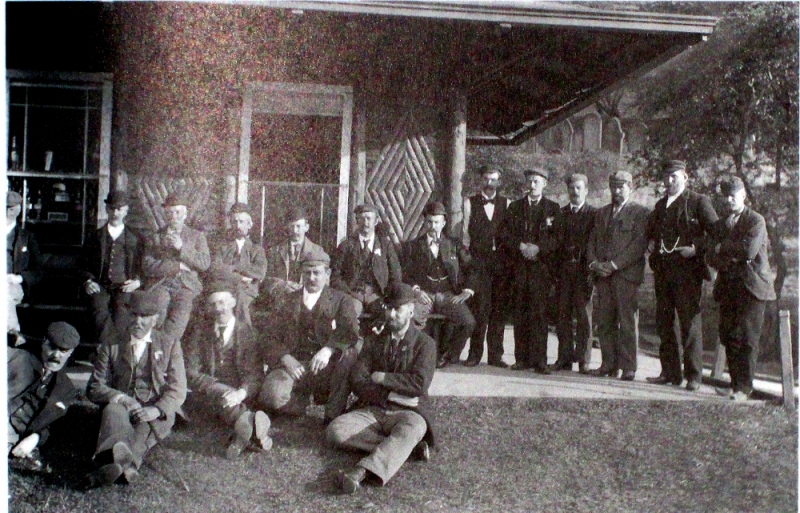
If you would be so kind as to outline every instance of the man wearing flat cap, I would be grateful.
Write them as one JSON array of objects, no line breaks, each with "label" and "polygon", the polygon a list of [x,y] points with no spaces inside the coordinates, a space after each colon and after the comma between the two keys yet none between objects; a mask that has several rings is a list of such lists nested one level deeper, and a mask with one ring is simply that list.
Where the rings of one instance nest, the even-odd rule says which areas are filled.
[{"label": "man wearing flat cap", "polygon": [[[588,191],[588,178],[582,174],[571,174],[565,181],[570,202],[561,208],[562,218],[561,228],[562,249],[558,252],[557,283],[558,313],[557,329],[558,343],[558,357],[552,368],[556,370],[572,370],[574,363],[578,362],[578,369],[581,374],[588,374],[591,355],[592,319],[592,302],[593,282],[586,257],[588,243],[597,209],[585,202]],[[576,326],[573,331],[573,318]]]},{"label": "man wearing flat cap", "polygon": [[[718,218],[707,196],[693,192],[686,187],[688,178],[685,163],[679,160],[671,160],[662,169],[662,180],[666,190],[665,196],[657,202],[648,220],[647,235],[651,249],[649,260],[650,266],[654,273],[656,305],[656,327],[660,339],[659,356],[662,370],[660,376],[646,379],[649,383],[680,385],[685,377],[687,391],[699,390],[702,379],[703,362],[702,357],[703,342],[702,337],[701,302],[703,279],[711,279],[705,263],[705,256],[713,228]],[[674,322],[677,313],[680,329],[680,341],[676,337]]]},{"label": "man wearing flat cap", "polygon": [[587,249],[587,260],[595,280],[596,297],[593,314],[597,325],[602,357],[601,367],[593,371],[593,375],[617,377],[618,371],[622,370],[621,380],[633,382],[637,368],[637,309],[636,294],[643,279],[647,246],[646,230],[649,209],[629,199],[632,192],[632,175],[625,171],[616,171],[609,176],[609,187],[613,201],[598,211]]},{"label": "man wearing flat cap", "polygon": [[211,267],[207,277],[211,281],[224,281],[238,283],[235,291],[237,316],[248,324],[251,324],[250,305],[258,295],[259,285],[266,275],[267,263],[265,252],[262,246],[251,241],[249,234],[253,224],[252,218],[247,205],[242,203],[235,203],[229,213],[230,221],[232,229],[224,236],[211,242]]},{"label": "man wearing flat cap", "polygon": [[87,476],[87,485],[93,487],[120,482],[129,483],[138,477],[138,471],[147,452],[170,434],[176,415],[186,398],[187,384],[182,348],[177,338],[154,328],[164,307],[154,291],[133,291],[126,306],[134,317],[134,321],[124,330],[112,322],[107,322],[100,337],[100,345],[87,387],[87,398],[102,408],[102,417],[93,461],[99,468]]},{"label": "man wearing flat cap", "polygon": [[350,391],[347,377],[359,349],[358,323],[356,300],[343,292],[330,287],[330,258],[323,250],[313,250],[302,253],[300,260],[302,271],[303,288],[289,295],[267,328],[269,341],[265,351],[270,371],[265,380],[260,397],[262,405],[269,411],[281,414],[300,415],[304,414],[311,393],[318,404],[325,404],[325,420],[329,421],[339,415],[345,408]]},{"label": "man wearing flat cap", "polygon": [[443,338],[440,342],[437,367],[442,368],[452,363],[457,363],[464,348],[475,327],[475,320],[466,302],[475,294],[477,270],[470,256],[459,242],[445,236],[443,230],[446,224],[446,210],[441,202],[432,202],[427,204],[423,212],[424,220],[424,233],[416,239],[410,240],[405,243],[401,260],[406,282],[413,285],[418,294],[417,304],[415,308],[415,321],[419,326],[424,327],[430,314],[440,314],[445,317],[446,327]]},{"label": "man wearing flat cap", "polygon": [[13,467],[19,463],[21,468],[40,470],[44,467],[39,458],[37,447],[47,440],[50,424],[66,414],[67,410],[77,399],[78,389],[65,372],[61,372],[80,340],[78,332],[70,325],[64,322],[56,322],[49,325],[39,353],[35,354],[22,349],[14,348],[7,348],[8,396],[7,409],[9,417],[8,428],[8,448]]},{"label": "man wearing flat cap", "polygon": [[84,290],[95,302],[110,303],[114,317],[121,316],[120,323],[130,322],[130,317],[124,310],[123,306],[128,300],[130,293],[140,288],[143,245],[139,236],[124,223],[129,209],[129,198],[125,191],[112,190],[105,200],[109,217],[108,222],[94,232],[87,243],[83,266]]},{"label": "man wearing flat cap", "polygon": [[10,334],[9,341],[18,338],[20,329],[15,306],[20,303],[25,295],[30,294],[32,288],[42,277],[42,257],[34,234],[21,226],[18,221],[22,208],[22,198],[20,194],[14,191],[8,191],[6,197],[6,247],[8,308],[7,329]]},{"label": "man wearing flat cap", "polygon": [[774,287],[775,274],[770,267],[768,250],[769,242],[765,220],[761,215],[745,205],[747,195],[743,181],[737,175],[724,179],[720,185],[720,192],[727,206],[727,216],[717,221],[714,231],[714,248],[709,262],[718,272],[713,292],[714,298],[720,305],[719,318],[719,329],[720,343],[724,345],[731,379],[731,388],[716,390],[734,400],[746,400],[752,392],[752,384],[758,357],[760,337],[764,318],[765,302],[777,299]]},{"label": "man wearing flat cap", "polygon": [[510,264],[510,255],[505,253],[499,243],[499,228],[507,215],[509,200],[497,192],[501,182],[502,169],[495,166],[482,166],[479,170],[482,188],[479,193],[464,199],[463,206],[465,228],[463,242],[480,271],[478,275],[476,293],[470,305],[476,321],[476,327],[471,337],[469,355],[464,365],[469,367],[478,365],[483,356],[485,336],[488,352],[488,365],[504,368],[509,366],[502,359],[506,312],[511,303],[510,297],[513,274]]},{"label": "man wearing flat cap", "polygon": [[143,266],[145,276],[148,280],[148,288],[158,286],[166,288],[170,295],[170,303],[167,314],[175,331],[170,334],[178,339],[182,337],[191,316],[194,300],[202,292],[202,285],[199,276],[210,268],[210,256],[205,234],[185,225],[188,214],[189,197],[182,191],[173,191],[167,198],[164,206],[168,222],[167,226],[158,231],[146,245]]},{"label": "man wearing flat cap", "polygon": [[384,292],[389,284],[402,281],[402,273],[393,242],[386,236],[380,236],[375,232],[378,221],[378,209],[372,204],[361,204],[354,209],[358,231],[343,241],[332,255],[332,265],[331,286],[352,296],[358,301],[361,309],[373,314],[382,313]]},{"label": "man wearing flat cap", "polygon": [[278,308],[286,296],[301,289],[301,269],[299,261],[301,255],[306,252],[325,252],[320,246],[312,242],[307,236],[310,226],[308,221],[309,217],[304,208],[291,208],[285,215],[285,225],[288,239],[274,245],[267,250],[267,270],[265,284],[271,300],[271,307]]},{"label": "man wearing flat cap", "polygon": [[514,287],[513,300],[515,305],[514,314],[515,363],[511,368],[515,370],[532,369],[539,374],[549,374],[547,355],[548,323],[546,313],[548,297],[553,281],[557,253],[561,245],[561,210],[557,203],[543,196],[543,191],[548,182],[549,172],[540,166],[523,172],[530,188],[525,197],[511,203],[506,219],[501,229],[500,243],[504,251],[512,256]]},{"label": "man wearing flat cap", "polygon": [[373,329],[366,337],[364,348],[351,372],[352,389],[358,398],[351,411],[333,420],[327,428],[327,440],[336,447],[369,453],[352,468],[340,471],[337,477],[337,485],[343,493],[355,493],[366,480],[373,480],[383,486],[393,477],[409,457],[428,462],[434,442],[432,416],[427,407],[427,394],[435,371],[436,357],[436,344],[428,335],[416,329],[413,324],[416,293],[408,284],[390,284],[386,297],[385,326]]},{"label": "man wearing flat cap", "polygon": [[250,325],[234,315],[238,280],[221,281],[208,284],[207,291],[206,309],[207,313],[182,342],[184,347],[188,386],[190,390],[187,401],[187,407],[201,415],[217,419],[233,430],[225,453],[228,459],[235,459],[246,449],[252,446],[257,452],[271,449],[272,441],[268,434],[270,423],[269,417],[262,411],[253,411],[263,379],[263,356],[254,331]]}]

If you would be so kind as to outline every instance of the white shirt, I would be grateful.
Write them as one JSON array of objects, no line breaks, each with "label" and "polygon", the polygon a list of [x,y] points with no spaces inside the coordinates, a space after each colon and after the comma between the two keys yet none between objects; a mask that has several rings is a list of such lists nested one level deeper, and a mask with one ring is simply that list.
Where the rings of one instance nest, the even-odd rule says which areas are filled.
[{"label": "white shirt", "polygon": [[362,250],[363,250],[365,243],[371,252],[373,251],[374,247],[374,236],[373,236],[369,238],[368,239],[359,234],[359,239]]},{"label": "white shirt", "polygon": [[121,234],[124,229],[124,224],[122,224],[118,226],[112,226],[111,224],[107,224],[107,228],[108,232],[112,239],[112,240],[116,240]]},{"label": "white shirt", "polygon": [[219,331],[222,330],[223,346],[227,346],[230,342],[234,331],[236,321],[235,316],[232,316],[227,325],[215,323],[215,333],[219,334]]},{"label": "white shirt", "polygon": [[303,303],[308,310],[312,310],[321,296],[322,291],[323,289],[315,293],[308,292],[304,287],[303,289]]},{"label": "white shirt", "polygon": [[244,238],[240,239],[235,239],[235,242],[237,246],[237,253],[241,253],[242,249],[246,239]]},{"label": "white shirt", "polygon": [[[434,258],[438,258],[439,250],[439,243],[437,242],[431,242],[435,239],[429,234],[427,234],[427,241]],[[441,237],[439,237],[438,241]]]},{"label": "white shirt", "polygon": [[683,192],[685,188],[679,191],[676,195],[672,196],[667,196],[666,208],[670,208],[669,207]]},{"label": "white shirt", "polygon": [[10,225],[7,225],[6,230],[6,235],[8,236],[16,227],[16,222],[15,222]]},{"label": "white shirt", "polygon": [[[495,210],[495,206],[494,203],[484,203],[483,207],[488,219],[491,221],[493,219],[493,215]],[[497,200],[497,193],[491,198],[487,196],[482,192],[481,194],[485,200]]]},{"label": "white shirt", "polygon": [[534,199],[530,196],[527,196],[528,200],[530,206],[534,206],[538,205],[541,200],[542,196],[539,197]]},{"label": "white shirt", "polygon": [[152,342],[151,333],[153,332],[148,332],[142,339],[138,339],[131,334],[131,344],[135,361],[139,362],[148,344]]},{"label": "white shirt", "polygon": [[585,202],[579,205],[575,205],[571,203],[570,204],[570,208],[573,213],[577,213],[582,208],[585,203]]}]

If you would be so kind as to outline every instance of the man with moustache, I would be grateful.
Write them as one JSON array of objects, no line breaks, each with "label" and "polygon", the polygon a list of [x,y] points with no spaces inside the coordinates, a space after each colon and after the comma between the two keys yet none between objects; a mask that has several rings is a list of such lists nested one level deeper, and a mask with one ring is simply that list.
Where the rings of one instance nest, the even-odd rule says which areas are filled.
[{"label": "man with moustache", "polygon": [[168,221],[168,225],[156,233],[146,246],[143,265],[144,273],[149,282],[147,287],[162,286],[170,293],[170,302],[167,315],[174,329],[171,335],[178,339],[182,337],[191,316],[194,300],[202,292],[202,285],[198,275],[210,269],[210,256],[205,233],[186,226],[185,222],[188,217],[189,198],[183,191],[175,191],[167,197],[164,205]]},{"label": "man with moustache", "polygon": [[354,494],[366,479],[374,478],[383,486],[391,479],[410,456],[428,462],[434,441],[432,418],[426,407],[428,390],[435,370],[436,356],[436,344],[429,336],[412,325],[416,296],[415,291],[405,283],[391,284],[386,295],[386,325],[380,329],[374,329],[366,338],[364,348],[350,375],[358,400],[351,411],[333,420],[326,431],[328,441],[335,446],[369,453],[352,468],[340,471],[337,477],[337,485],[343,493]]},{"label": "man with moustache", "polygon": [[252,218],[247,205],[242,203],[235,203],[229,213],[230,221],[232,228],[223,238],[213,241],[212,248],[211,268],[208,274],[211,281],[220,281],[237,283],[237,287],[234,291],[236,302],[236,313],[238,317],[248,324],[252,324],[250,312],[250,305],[258,295],[260,282],[265,278],[267,266],[266,256],[262,246],[251,241],[249,234],[253,225]]},{"label": "man with moustache", "polygon": [[374,205],[363,204],[356,207],[354,211],[359,232],[351,236],[341,243],[333,254],[331,268],[331,286],[350,295],[358,301],[362,311],[375,315],[382,313],[384,294],[388,284],[402,281],[402,274],[399,261],[393,244],[389,237],[377,235],[378,211]]},{"label": "man with moustache", "polygon": [[747,400],[753,391],[753,379],[758,358],[760,337],[764,318],[765,302],[777,299],[774,288],[775,275],[770,267],[768,257],[768,235],[764,218],[745,204],[747,195],[743,181],[737,176],[725,178],[720,185],[720,192],[726,203],[728,216],[717,221],[714,232],[715,245],[710,260],[712,265],[718,272],[713,292],[714,298],[720,305],[719,326],[720,343],[724,345],[731,379],[731,389],[717,389],[718,393],[737,401]]},{"label": "man with moustache", "polygon": [[[188,391],[181,343],[173,336],[154,328],[164,307],[159,301],[156,291],[133,291],[126,306],[135,318],[129,327],[121,330],[112,322],[106,322],[100,338],[101,342],[87,387],[87,398],[101,407],[102,417],[93,461],[99,468],[87,476],[87,487],[93,487],[120,482],[130,483],[138,477],[138,471],[147,452],[171,433],[176,414],[185,400]],[[99,317],[105,312],[96,312]]]},{"label": "man with moustache", "polygon": [[609,176],[609,186],[613,202],[598,210],[587,250],[587,261],[594,276],[597,295],[594,313],[598,328],[602,357],[601,368],[591,372],[597,376],[616,376],[621,368],[623,381],[634,381],[637,368],[637,308],[636,293],[643,279],[645,262],[644,255],[647,248],[646,230],[649,209],[629,199],[632,192],[632,175],[625,171],[616,171]]},{"label": "man with moustache", "polygon": [[77,400],[78,389],[65,372],[61,372],[80,341],[79,335],[75,328],[64,322],[56,322],[49,325],[38,356],[23,349],[7,348],[8,395],[7,410],[9,416],[8,427],[8,447],[11,467],[41,471],[44,467],[40,460],[37,447],[45,443],[48,437],[50,425],[67,413],[67,409]]},{"label": "man with moustache", "polygon": [[[660,376],[647,379],[648,383],[681,385],[684,377],[687,381],[686,390],[697,391],[702,380],[703,361],[702,356],[703,343],[702,336],[701,303],[703,279],[710,279],[704,260],[708,239],[718,218],[708,197],[694,192],[686,188],[688,177],[685,163],[679,160],[671,160],[662,168],[662,178],[667,194],[657,202],[648,222],[647,235],[651,248],[649,262],[654,273],[656,304],[656,325],[660,341],[659,355],[662,371]],[[680,343],[676,338],[674,323],[676,312],[680,327]],[[683,356],[683,369],[681,369],[681,352]]]},{"label": "man with moustache", "polygon": [[[580,374],[588,374],[591,357],[592,311],[591,301],[593,288],[593,283],[586,256],[589,239],[592,230],[597,209],[585,202],[588,190],[588,178],[582,174],[574,174],[567,177],[565,181],[570,201],[562,209],[562,248],[558,256],[558,276],[557,280],[558,318],[557,322],[558,354],[553,370],[572,370],[573,363],[577,361]],[[576,322],[573,331],[573,318]]]},{"label": "man with moustache", "polygon": [[488,349],[488,365],[504,368],[509,366],[502,360],[503,352],[503,340],[513,274],[509,265],[509,256],[502,251],[498,238],[499,229],[507,214],[509,200],[497,192],[501,183],[502,169],[492,166],[483,166],[480,170],[482,188],[480,193],[464,199],[463,207],[465,228],[463,242],[480,270],[477,280],[476,293],[470,304],[476,321],[476,327],[471,336],[469,356],[464,365],[468,367],[477,366],[482,359],[484,347],[483,342],[485,335]]},{"label": "man with moustache", "polygon": [[514,370],[532,369],[539,374],[551,374],[547,362],[548,323],[546,316],[547,300],[553,278],[555,257],[561,246],[560,234],[561,212],[558,203],[542,196],[548,181],[549,172],[541,166],[523,172],[531,188],[525,196],[509,205],[505,222],[501,230],[501,246],[512,258],[514,286],[514,316],[515,364],[510,367]]},{"label": "man with moustache", "polygon": [[446,334],[440,343],[437,367],[442,368],[450,364],[459,362],[460,355],[475,327],[475,320],[466,302],[474,293],[476,286],[476,268],[469,255],[458,242],[442,235],[446,222],[446,210],[441,202],[432,202],[427,204],[423,212],[425,218],[424,233],[419,237],[405,243],[401,260],[406,276],[405,280],[412,285],[418,296],[415,311],[415,320],[423,328],[430,314],[435,313],[443,315],[447,324]]}]

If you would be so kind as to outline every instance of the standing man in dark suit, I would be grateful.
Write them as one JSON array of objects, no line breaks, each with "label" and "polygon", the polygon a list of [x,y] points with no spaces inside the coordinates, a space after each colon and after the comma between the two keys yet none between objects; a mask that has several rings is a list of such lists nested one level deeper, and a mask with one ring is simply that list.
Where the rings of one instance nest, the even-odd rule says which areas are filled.
[{"label": "standing man in dark suit", "polygon": [[15,345],[19,345],[24,340],[19,334],[20,329],[15,306],[20,303],[25,295],[29,295],[33,286],[42,278],[42,259],[35,236],[29,231],[18,224],[18,219],[21,213],[22,205],[22,198],[20,194],[14,191],[8,191],[6,198],[6,230],[8,314],[7,319],[7,329],[10,335],[10,340],[19,338]]},{"label": "standing man in dark suit", "polygon": [[715,228],[715,243],[711,263],[718,271],[714,289],[714,298],[720,305],[719,327],[720,343],[725,346],[731,381],[731,389],[717,389],[737,401],[746,400],[752,392],[752,384],[757,362],[766,301],[775,300],[774,282],[775,276],[770,267],[768,259],[768,237],[765,220],[760,214],[745,206],[746,192],[743,181],[734,175],[720,183],[721,194],[725,198],[729,213],[727,217],[719,220]]},{"label": "standing man in dark suit", "polygon": [[263,380],[262,352],[256,339],[256,334],[250,325],[234,315],[236,300],[235,295],[240,280],[226,282],[220,281],[209,284],[209,293],[206,305],[208,315],[196,324],[189,337],[184,339],[186,368],[189,390],[187,406],[209,416],[213,416],[232,429],[231,439],[226,451],[227,459],[236,459],[248,446],[260,451],[270,450],[273,441],[268,434],[270,423],[269,417],[262,411],[252,411],[252,406],[255,402]]},{"label": "standing man in dark suit", "polygon": [[236,313],[246,324],[251,324],[250,305],[258,295],[260,282],[265,278],[267,266],[265,251],[261,245],[254,244],[249,237],[249,233],[253,225],[252,218],[247,205],[242,203],[235,203],[229,213],[232,228],[225,237],[212,241],[211,268],[208,274],[212,281],[223,281],[237,283],[235,292],[236,304]]},{"label": "standing man in dark suit", "polygon": [[332,266],[331,286],[349,294],[357,300],[361,309],[358,313],[364,310],[374,315],[381,314],[383,307],[383,297],[387,286],[391,283],[402,281],[402,274],[399,261],[393,244],[389,237],[377,235],[375,230],[378,220],[378,210],[374,205],[363,204],[356,207],[354,211],[359,232],[349,237],[338,246],[332,257]]},{"label": "standing man in dark suit", "polygon": [[458,242],[443,236],[442,232],[446,224],[446,210],[441,202],[428,203],[423,212],[425,219],[425,233],[416,239],[407,241],[403,249],[402,266],[406,274],[405,281],[411,284],[418,295],[417,304],[415,308],[415,319],[422,328],[426,325],[428,316],[433,313],[444,315],[451,329],[445,330],[446,335],[439,348],[438,368],[442,368],[451,363],[457,363],[464,348],[475,327],[475,320],[466,303],[469,298],[473,296],[476,285],[476,269],[469,255]]},{"label": "standing man in dark suit", "polygon": [[552,285],[555,257],[561,246],[560,233],[561,212],[558,203],[543,197],[543,191],[547,184],[549,173],[542,166],[524,171],[524,176],[529,181],[530,189],[525,197],[511,203],[505,222],[501,230],[501,244],[506,252],[512,256],[514,275],[514,317],[515,363],[511,368],[515,370],[533,369],[539,374],[550,374],[547,363],[548,324],[546,314],[547,299]]},{"label": "standing man in dark suit", "polygon": [[[154,329],[162,308],[155,291],[134,291],[127,306],[135,318],[129,327],[121,330],[112,322],[107,322],[100,339],[101,343],[87,387],[87,398],[102,407],[102,417],[93,461],[100,467],[88,476],[88,485],[92,487],[111,484],[122,478],[129,483],[136,478],[146,452],[169,435],[175,421],[175,416],[186,398],[187,382],[181,345],[175,337]],[[107,312],[95,311],[97,317],[109,316]]]},{"label": "standing man in dark suit", "polygon": [[464,215],[464,244],[480,271],[478,275],[475,295],[471,300],[471,308],[476,320],[476,328],[471,336],[469,356],[464,365],[468,367],[476,366],[482,360],[484,347],[483,342],[485,335],[488,349],[488,364],[503,368],[509,367],[502,359],[503,353],[503,342],[507,311],[510,301],[512,274],[509,264],[509,255],[505,254],[499,242],[499,228],[505,219],[508,209],[508,199],[496,193],[501,183],[502,170],[498,167],[484,166],[480,171],[483,186],[480,193],[464,199],[463,207]]},{"label": "standing man in dark suit", "polygon": [[109,303],[115,316],[122,316],[117,321],[124,325],[131,320],[123,306],[129,300],[129,294],[141,287],[141,272],[143,245],[138,235],[124,224],[129,208],[129,199],[125,191],[115,190],[110,192],[105,200],[109,216],[108,222],[93,233],[87,245],[84,260],[84,290],[93,300],[104,304]]},{"label": "standing man in dark suit", "polygon": [[387,293],[386,329],[376,330],[367,336],[364,349],[350,375],[358,400],[351,411],[333,420],[327,429],[327,440],[338,447],[369,452],[354,468],[338,473],[337,484],[344,493],[355,493],[367,477],[374,477],[384,486],[412,454],[424,462],[430,458],[430,448],[435,444],[431,416],[426,409],[427,393],[435,371],[436,355],[436,343],[426,334],[417,330],[412,324],[416,293],[408,284],[391,284]]},{"label": "standing man in dark suit", "polygon": [[[660,342],[659,355],[662,371],[660,376],[646,379],[649,383],[681,385],[684,377],[687,381],[686,390],[695,391],[701,386],[703,365],[702,354],[703,347],[701,309],[702,285],[704,279],[709,279],[704,257],[709,237],[718,218],[707,196],[686,189],[688,177],[685,162],[674,160],[667,163],[662,170],[662,179],[666,188],[666,195],[657,202],[648,222],[647,236],[651,246],[649,262],[654,273],[656,304],[656,324]],[[675,334],[674,321],[676,311],[680,327],[683,358],[683,370],[681,370],[681,350]]]},{"label": "standing man in dark suit", "polygon": [[330,421],[344,411],[350,391],[347,377],[358,353],[358,322],[356,300],[344,293],[329,287],[330,274],[329,257],[323,250],[313,250],[304,252],[301,257],[303,288],[291,294],[274,317],[276,321],[268,327],[271,341],[266,350],[266,361],[271,370],[265,380],[260,397],[261,402],[267,410],[290,415],[303,415],[312,393],[317,403],[325,402],[325,420]]},{"label": "standing man in dark suit", "polygon": [[[557,278],[558,316],[557,326],[558,346],[558,357],[552,368],[556,370],[572,370],[573,363],[578,362],[580,374],[588,374],[591,357],[592,317],[592,301],[593,283],[586,256],[589,239],[593,227],[597,209],[585,202],[588,190],[588,178],[582,174],[574,174],[567,177],[566,182],[570,202],[562,208],[562,248],[558,255],[558,274]],[[575,319],[575,330],[573,330],[573,319]]]},{"label": "standing man in dark suit", "polygon": [[64,322],[57,322],[49,325],[38,356],[23,349],[7,348],[8,396],[7,402],[8,422],[8,450],[14,467],[19,463],[22,468],[41,470],[43,466],[39,458],[37,447],[46,442],[49,432],[49,426],[56,420],[65,415],[69,406],[77,400],[78,389],[65,372],[61,372],[80,340],[78,332],[70,325]]},{"label": "standing man in dark suit", "polygon": [[617,376],[618,370],[622,370],[621,380],[633,382],[637,368],[637,305],[636,294],[643,279],[645,262],[644,254],[647,249],[646,229],[649,209],[629,199],[632,191],[632,175],[622,170],[609,175],[609,187],[611,191],[612,203],[600,209],[596,216],[587,251],[587,260],[595,278],[596,299],[594,313],[597,322],[602,356],[602,366],[592,373],[598,376]]},{"label": "standing man in dark suit", "polygon": [[165,208],[169,225],[156,233],[146,246],[143,267],[145,276],[150,281],[149,286],[158,285],[167,289],[170,295],[170,302],[167,315],[174,327],[174,333],[169,334],[178,339],[182,337],[191,316],[194,300],[202,292],[202,285],[198,275],[210,269],[210,256],[206,238],[204,233],[186,226],[188,198],[181,192],[170,193],[165,202]]}]

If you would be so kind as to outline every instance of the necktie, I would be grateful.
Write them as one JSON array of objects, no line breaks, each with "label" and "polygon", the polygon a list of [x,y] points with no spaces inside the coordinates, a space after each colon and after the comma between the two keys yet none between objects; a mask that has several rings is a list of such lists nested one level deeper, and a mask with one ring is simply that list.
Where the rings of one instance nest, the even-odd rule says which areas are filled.
[{"label": "necktie", "polygon": [[364,257],[368,257],[371,252],[369,248],[369,241],[367,240],[362,240],[362,253]]},{"label": "necktie", "polygon": [[579,209],[578,207],[574,206],[572,206],[571,209],[573,214],[577,213]]}]

